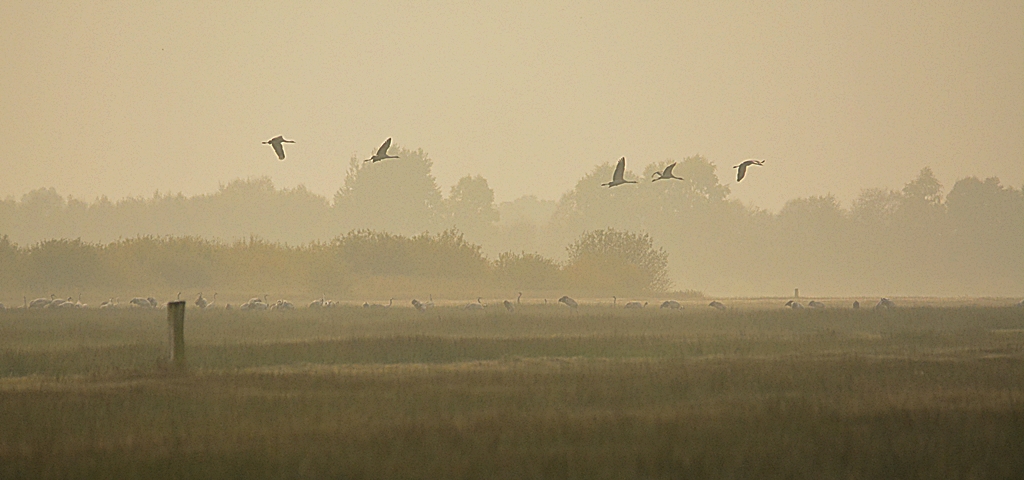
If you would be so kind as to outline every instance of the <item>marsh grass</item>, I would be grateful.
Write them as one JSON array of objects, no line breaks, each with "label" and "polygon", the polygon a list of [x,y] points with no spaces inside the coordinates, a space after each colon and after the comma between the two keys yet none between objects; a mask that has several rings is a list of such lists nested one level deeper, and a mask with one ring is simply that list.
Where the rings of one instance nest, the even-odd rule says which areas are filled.
[{"label": "marsh grass", "polygon": [[188,375],[175,375],[162,369],[157,359],[165,354],[166,328],[163,311],[7,312],[0,319],[0,478],[1001,478],[1015,477],[1024,467],[1024,317],[1010,308],[910,308],[887,312],[840,310],[804,311],[741,309],[725,312],[688,308],[681,312],[584,309],[574,316],[556,307],[530,306],[515,314],[439,309],[423,316],[408,308],[375,313],[354,307],[327,312],[188,312]]}]

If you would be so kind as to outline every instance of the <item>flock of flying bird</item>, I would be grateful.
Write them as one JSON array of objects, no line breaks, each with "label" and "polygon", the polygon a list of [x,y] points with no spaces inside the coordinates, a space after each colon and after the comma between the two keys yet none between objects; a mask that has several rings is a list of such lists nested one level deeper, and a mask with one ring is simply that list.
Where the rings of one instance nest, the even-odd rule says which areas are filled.
[{"label": "flock of flying bird", "polygon": [[[612,181],[600,185],[609,187],[609,188],[628,183],[639,183],[635,181],[624,180],[625,164],[626,160],[623,156],[618,162],[614,171]],[[765,160],[753,159],[748,159],[733,167],[737,169],[737,183],[745,177],[748,166],[763,166]],[[672,163],[666,167],[663,171],[654,173],[655,177],[651,180],[652,182],[667,179],[685,180],[683,178],[674,176],[672,172],[677,163]]]},{"label": "flock of flying bird", "polygon": [[[611,181],[601,185],[611,187],[629,183],[639,183],[636,181],[624,180],[625,164],[626,159],[622,156],[617,164]],[[261,143],[272,145],[280,161],[285,161],[284,143],[297,143],[291,140],[286,140],[281,135]],[[364,162],[371,162],[375,163],[382,160],[392,158],[400,158],[396,156],[391,156],[387,154],[393,140],[389,137],[378,149],[376,153]],[[753,159],[748,159],[733,167],[737,169],[737,183],[745,177],[747,168],[751,166],[763,166],[765,160]],[[659,180],[670,179],[685,180],[673,175],[672,171],[677,163],[672,163],[660,172],[655,172],[656,177],[652,179],[652,182]]]},{"label": "flock of flying bird", "polygon": [[[30,302],[25,298],[24,309],[50,308],[85,308],[89,306],[82,303],[80,296],[77,301],[69,297],[66,301],[51,294],[50,298],[39,298]],[[283,299],[270,304],[268,294],[261,297],[254,297],[238,306],[238,310],[291,310],[295,308],[293,303]],[[601,185],[609,187],[638,182],[624,179],[625,165],[626,158],[622,156],[617,164],[611,181]],[[389,137],[366,162],[376,162],[391,158],[400,158],[387,154],[393,140]],[[135,297],[129,301],[129,306],[143,308],[155,308],[162,305],[152,297]],[[283,143],[297,143],[278,136],[261,143],[272,145],[280,161],[285,159]],[[763,166],[764,160],[748,159],[733,167],[737,169],[737,183],[744,178],[748,167],[753,166]],[[659,172],[655,172],[652,181],[671,179],[684,180],[672,174],[676,163],[672,163]],[[341,306],[339,302],[327,299],[323,296],[307,305],[312,309],[327,308]],[[215,308],[217,294],[209,301],[200,292],[193,305],[201,309]],[[416,310],[423,312],[435,306],[431,294],[427,303],[414,299],[410,302]],[[570,297],[562,296],[557,302],[568,306],[572,312],[578,311],[579,303]],[[522,291],[514,303],[505,299],[502,304],[512,314],[521,304]],[[895,303],[886,298],[882,298],[874,309],[895,309]],[[478,296],[477,302],[464,305],[465,310],[483,310],[486,306]],[[660,308],[678,309],[683,308],[679,302],[672,300],[662,302]],[[390,308],[393,304],[394,297],[387,305],[364,303],[363,308],[376,309]],[[630,309],[641,309],[647,306],[647,302],[642,303],[634,301],[625,304],[623,308]],[[98,308],[115,308],[119,306],[119,300],[111,299],[102,303]],[[804,309],[803,305],[794,300],[789,300],[784,306],[793,309]],[[721,310],[728,308],[720,301],[712,301],[708,306]],[[808,308],[825,308],[825,304],[817,301],[809,301]],[[857,310],[860,306],[858,301],[854,301],[853,308]],[[226,304],[225,309],[235,309],[231,304]],[[613,307],[617,305],[617,298],[613,296]],[[1016,305],[1024,308],[1024,299]],[[0,302],[0,309],[5,309],[4,305]]]}]

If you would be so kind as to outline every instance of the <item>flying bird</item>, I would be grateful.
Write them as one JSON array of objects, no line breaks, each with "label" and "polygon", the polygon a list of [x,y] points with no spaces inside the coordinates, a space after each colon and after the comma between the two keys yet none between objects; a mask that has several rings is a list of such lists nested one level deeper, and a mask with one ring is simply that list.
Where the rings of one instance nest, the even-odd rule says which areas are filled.
[{"label": "flying bird", "polygon": [[676,165],[676,163],[672,163],[665,168],[663,172],[654,172],[654,175],[658,175],[654,179],[653,177],[652,182],[659,180],[666,179],[676,179],[683,180],[682,178],[674,176],[672,172],[673,169]]},{"label": "flying bird", "polygon": [[627,183],[639,183],[636,181],[627,181],[623,178],[625,167],[625,157],[622,157],[618,162],[615,170],[613,174],[613,178],[611,182],[603,184],[601,185],[604,186],[613,187],[619,185]]},{"label": "flying bird", "polygon": [[283,143],[296,143],[293,141],[284,139],[283,136],[278,136],[269,140],[261,143],[271,145],[274,149],[280,161],[285,160],[285,154],[283,146]]},{"label": "flying bird", "polygon": [[389,158],[400,158],[397,156],[393,156],[387,155],[387,151],[391,145],[392,139],[388,138],[381,146],[378,150],[377,153],[370,158],[363,162],[377,162]]},{"label": "flying bird", "polygon": [[752,159],[748,159],[733,167],[738,169],[737,176],[737,182],[741,181],[745,177],[747,167],[753,165],[762,166],[765,160]]}]

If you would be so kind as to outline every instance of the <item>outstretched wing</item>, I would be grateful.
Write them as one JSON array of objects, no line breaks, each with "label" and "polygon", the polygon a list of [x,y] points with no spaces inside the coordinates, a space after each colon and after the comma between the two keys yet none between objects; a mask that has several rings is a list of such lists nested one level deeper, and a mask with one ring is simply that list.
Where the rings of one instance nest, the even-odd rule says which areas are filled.
[{"label": "outstretched wing", "polygon": [[672,172],[675,166],[676,166],[676,162],[672,164],[667,166],[662,174],[663,177],[669,177],[673,176]]},{"label": "outstretched wing", "polygon": [[280,141],[276,141],[271,143],[280,161],[285,159],[285,154],[284,150],[283,145]]},{"label": "outstretched wing", "polygon": [[387,151],[390,147],[392,140],[391,138],[388,138],[381,146],[378,150],[376,156],[385,156],[387,153]]},{"label": "outstretched wing", "polygon": [[747,166],[747,162],[743,162],[736,168],[738,168],[737,177],[737,182],[741,181],[744,178]]},{"label": "outstretched wing", "polygon": [[617,164],[616,168],[613,174],[613,182],[620,182],[623,180],[625,165],[625,157],[622,157]]}]

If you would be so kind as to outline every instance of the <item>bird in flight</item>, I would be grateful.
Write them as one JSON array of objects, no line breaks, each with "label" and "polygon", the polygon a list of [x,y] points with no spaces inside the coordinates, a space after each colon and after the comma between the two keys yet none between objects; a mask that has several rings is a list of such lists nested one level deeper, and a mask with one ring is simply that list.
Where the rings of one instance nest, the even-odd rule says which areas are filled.
[{"label": "bird in flight", "polygon": [[381,146],[378,150],[377,153],[370,158],[363,162],[377,162],[389,158],[400,158],[397,156],[391,156],[387,155],[387,151],[391,145],[392,139],[388,138]]},{"label": "bird in flight", "polygon": [[622,157],[618,162],[614,172],[612,181],[601,185],[604,186],[612,187],[626,183],[637,183],[637,181],[627,181],[623,178],[625,167],[625,157]]},{"label": "bird in flight", "polygon": [[283,136],[278,136],[269,140],[261,143],[272,145],[280,161],[283,161],[285,158],[285,154],[283,146],[283,143],[296,143],[293,141],[284,139]]},{"label": "bird in flight", "polygon": [[752,159],[748,159],[733,167],[738,169],[737,176],[737,182],[741,181],[745,177],[747,167],[753,165],[762,166],[765,160]]},{"label": "bird in flight", "polygon": [[654,179],[653,177],[652,182],[663,179],[676,179],[683,180],[682,178],[674,176],[672,172],[673,169],[676,165],[676,163],[672,163],[665,168],[663,172],[654,172],[654,175],[658,175]]}]

